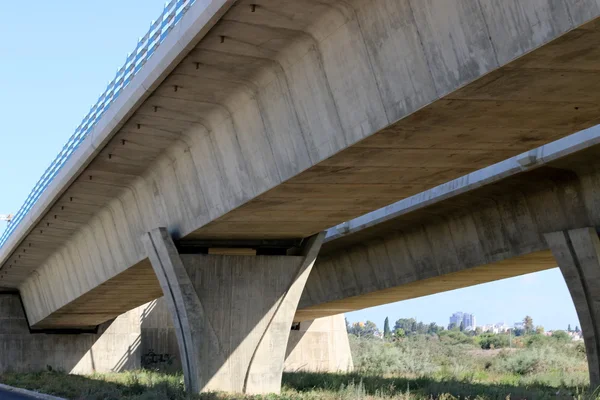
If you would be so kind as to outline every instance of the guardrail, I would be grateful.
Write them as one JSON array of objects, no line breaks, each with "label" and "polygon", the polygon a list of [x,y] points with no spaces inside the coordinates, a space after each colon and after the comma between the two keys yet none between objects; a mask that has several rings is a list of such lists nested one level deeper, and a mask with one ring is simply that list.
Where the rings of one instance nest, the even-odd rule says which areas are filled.
[{"label": "guardrail", "polygon": [[0,249],[4,246],[8,239],[39,199],[44,192],[73,153],[89,134],[95,125],[114,101],[153,54],[172,29],[179,21],[195,0],[172,0],[167,3],[158,19],[152,22],[149,30],[138,42],[134,51],[128,55],[124,65],[118,70],[115,77],[108,85],[106,89],[64,146],[61,151],[47,169],[29,194],[24,203],[8,224],[0,239]]}]

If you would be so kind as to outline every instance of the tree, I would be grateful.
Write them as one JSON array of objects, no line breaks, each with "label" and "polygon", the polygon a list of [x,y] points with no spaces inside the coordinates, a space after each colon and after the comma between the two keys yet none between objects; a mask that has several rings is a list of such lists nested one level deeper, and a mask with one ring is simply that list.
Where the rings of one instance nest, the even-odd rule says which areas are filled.
[{"label": "tree", "polygon": [[433,322],[429,324],[427,328],[427,332],[425,333],[432,334],[438,334],[441,330],[445,329],[442,327],[437,325],[437,324]]},{"label": "tree", "polygon": [[564,331],[560,330],[555,330],[557,331],[553,331],[552,336],[554,338],[561,341],[568,341],[571,339],[568,333]]},{"label": "tree", "polygon": [[401,339],[405,337],[405,331],[401,328],[399,328],[394,331],[394,337],[397,339]]},{"label": "tree", "polygon": [[525,333],[528,334],[532,332],[533,332],[534,327],[532,318],[531,317],[527,315],[523,320],[523,324]]},{"label": "tree", "polygon": [[572,332],[571,326],[569,323],[568,326],[567,332]]},{"label": "tree", "polygon": [[523,336],[525,334],[525,330],[523,329],[518,328],[514,328],[512,331],[515,337]]},{"label": "tree", "polygon": [[462,333],[464,330],[464,322],[461,322],[460,325],[459,329]]},{"label": "tree", "polygon": [[575,328],[575,332],[578,333],[580,333],[580,329],[577,325]]},{"label": "tree", "polygon": [[371,321],[365,322],[356,322],[348,329],[348,333],[350,333],[360,337],[371,337],[375,335],[378,331],[376,324]]},{"label": "tree", "polygon": [[365,325],[361,322],[355,322],[347,328],[348,333],[351,334],[358,336],[361,336],[361,334],[363,330],[363,325]]},{"label": "tree", "polygon": [[384,323],[384,338],[390,338],[391,334],[389,323],[389,319],[390,318],[386,317]]},{"label": "tree", "polygon": [[417,323],[415,319],[413,318],[401,318],[396,321],[394,327],[394,332],[398,329],[403,329],[406,334],[411,334],[415,332],[416,330]]},{"label": "tree", "polygon": [[373,336],[379,332],[377,327],[375,323],[371,321],[368,320],[365,324],[364,327],[365,336]]},{"label": "tree", "polygon": [[543,326],[537,326],[535,330],[535,333],[541,335],[543,335],[545,331]]}]

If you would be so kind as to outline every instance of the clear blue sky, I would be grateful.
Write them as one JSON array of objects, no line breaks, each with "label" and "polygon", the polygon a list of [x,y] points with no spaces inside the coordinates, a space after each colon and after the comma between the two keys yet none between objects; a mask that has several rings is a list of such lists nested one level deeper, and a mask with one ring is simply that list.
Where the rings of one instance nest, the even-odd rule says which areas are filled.
[{"label": "clear blue sky", "polygon": [[[99,2],[64,0],[56,2],[41,1],[17,2],[6,2],[2,6],[2,23],[0,27],[0,52],[2,59],[0,66],[0,130],[0,213],[16,212],[35,183],[97,99],[124,61],[127,53],[133,50],[139,37],[146,33],[151,20],[160,15],[164,2],[155,0],[106,0]],[[545,272],[350,313],[346,316],[351,321],[372,320],[382,327],[384,318],[388,315],[392,322],[401,317],[413,317],[428,322],[432,321],[446,325],[450,314],[456,311],[475,312],[479,324],[503,321],[510,323],[520,320],[527,314],[533,317],[534,323],[544,325],[547,329],[566,328],[567,324],[578,325],[576,314],[570,297],[559,271],[555,269]]]}]

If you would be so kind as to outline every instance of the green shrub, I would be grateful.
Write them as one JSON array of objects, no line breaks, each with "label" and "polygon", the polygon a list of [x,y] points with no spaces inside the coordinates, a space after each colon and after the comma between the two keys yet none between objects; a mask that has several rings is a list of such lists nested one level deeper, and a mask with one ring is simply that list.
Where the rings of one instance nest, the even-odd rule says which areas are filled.
[{"label": "green shrub", "polygon": [[498,371],[511,374],[526,375],[535,372],[540,365],[540,359],[533,352],[519,351],[520,352],[509,353],[505,353],[497,358],[495,365],[495,369]]},{"label": "green shrub", "polygon": [[564,342],[568,342],[572,340],[571,339],[568,333],[564,331],[560,330],[557,330],[552,332],[552,338],[556,339],[556,340]]},{"label": "green shrub", "polygon": [[388,342],[380,340],[374,340],[350,336],[350,342],[354,365],[356,370],[366,374],[374,375],[409,374],[418,376],[435,373],[439,368],[433,360],[433,355],[430,348],[423,342],[418,339],[408,338],[401,341],[393,342]]},{"label": "green shrub", "polygon": [[482,333],[484,334],[479,335],[475,340],[478,345],[483,349],[491,349],[504,348],[509,346],[509,336],[505,334]]},{"label": "green shrub", "polygon": [[474,344],[474,338],[469,336],[462,332],[453,330],[448,330],[440,332],[439,336],[440,340],[441,340],[449,344]]}]

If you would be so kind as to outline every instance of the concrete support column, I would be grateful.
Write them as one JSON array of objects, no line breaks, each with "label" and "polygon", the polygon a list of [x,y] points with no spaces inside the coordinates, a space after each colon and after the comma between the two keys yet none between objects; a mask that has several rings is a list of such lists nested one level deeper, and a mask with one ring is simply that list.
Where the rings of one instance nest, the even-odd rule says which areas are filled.
[{"label": "concrete support column", "polygon": [[566,231],[554,232],[545,235],[546,240],[561,270],[572,297],[580,322],[585,343],[590,375],[590,387],[593,389],[600,386],[600,286],[600,240],[595,228],[582,228]]},{"label": "concrete support column", "polygon": [[344,314],[339,314],[329,317],[319,318],[309,321],[304,321],[296,325],[290,334],[287,349],[285,363],[285,371],[292,372],[298,371],[321,372],[348,372],[353,370],[353,364],[345,321]]},{"label": "concrete support column", "polygon": [[309,238],[300,256],[269,256],[187,255],[179,255],[166,229],[160,228],[144,235],[144,241],[149,257],[162,288],[177,334],[186,387],[190,392],[211,391],[221,391],[247,393],[264,393],[279,392],[289,334],[299,299],[324,239],[324,232]]}]

